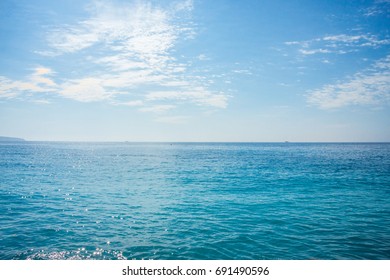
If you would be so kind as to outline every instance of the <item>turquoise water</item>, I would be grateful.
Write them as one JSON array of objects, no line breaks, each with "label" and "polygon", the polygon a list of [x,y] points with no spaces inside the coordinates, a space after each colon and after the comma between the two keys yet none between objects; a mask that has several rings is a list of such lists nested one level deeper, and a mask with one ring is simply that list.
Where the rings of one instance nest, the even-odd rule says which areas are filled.
[{"label": "turquoise water", "polygon": [[230,144],[212,143],[84,143],[17,142],[0,144],[0,259],[307,259],[390,259],[390,144],[320,144],[276,143]]}]

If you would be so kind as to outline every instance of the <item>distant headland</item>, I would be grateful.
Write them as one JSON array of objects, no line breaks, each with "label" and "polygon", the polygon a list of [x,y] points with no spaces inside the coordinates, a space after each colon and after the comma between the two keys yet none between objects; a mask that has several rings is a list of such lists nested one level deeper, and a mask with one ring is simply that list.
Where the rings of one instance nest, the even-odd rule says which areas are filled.
[{"label": "distant headland", "polygon": [[20,142],[25,141],[25,140],[21,138],[11,137],[0,136],[0,142]]}]

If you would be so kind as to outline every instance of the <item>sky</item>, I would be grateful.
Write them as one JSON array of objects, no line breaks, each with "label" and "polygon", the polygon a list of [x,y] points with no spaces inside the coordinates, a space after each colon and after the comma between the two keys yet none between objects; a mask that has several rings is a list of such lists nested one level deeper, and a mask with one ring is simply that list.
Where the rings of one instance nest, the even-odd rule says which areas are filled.
[{"label": "sky", "polygon": [[243,1],[223,0],[132,1],[118,0],[81,1],[77,0],[0,0],[0,135],[39,141],[170,141],[277,142],[281,141],[312,142],[390,142],[390,0],[353,1],[333,0],[247,0]]}]

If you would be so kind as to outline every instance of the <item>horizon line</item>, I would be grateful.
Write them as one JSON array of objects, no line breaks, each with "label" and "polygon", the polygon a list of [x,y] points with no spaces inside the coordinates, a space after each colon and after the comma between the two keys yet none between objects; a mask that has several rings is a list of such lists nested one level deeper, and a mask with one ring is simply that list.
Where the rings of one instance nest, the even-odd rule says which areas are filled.
[{"label": "horizon line", "polygon": [[30,143],[34,142],[59,143],[118,143],[137,144],[141,143],[158,144],[167,144],[165,143],[174,144],[231,144],[390,144],[390,141],[160,141],[146,140],[142,141],[120,140],[58,140],[31,140],[23,139],[21,140],[10,140],[0,141],[0,143]]}]

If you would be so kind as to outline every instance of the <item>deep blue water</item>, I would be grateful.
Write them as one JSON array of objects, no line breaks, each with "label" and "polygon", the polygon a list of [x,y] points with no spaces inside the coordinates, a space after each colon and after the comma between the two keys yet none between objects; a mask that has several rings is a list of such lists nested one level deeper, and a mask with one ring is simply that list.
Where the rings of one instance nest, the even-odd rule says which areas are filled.
[{"label": "deep blue water", "polygon": [[84,143],[17,142],[0,144],[0,259],[276,259],[390,259],[390,144],[337,144],[259,143],[248,144],[230,143]]}]

